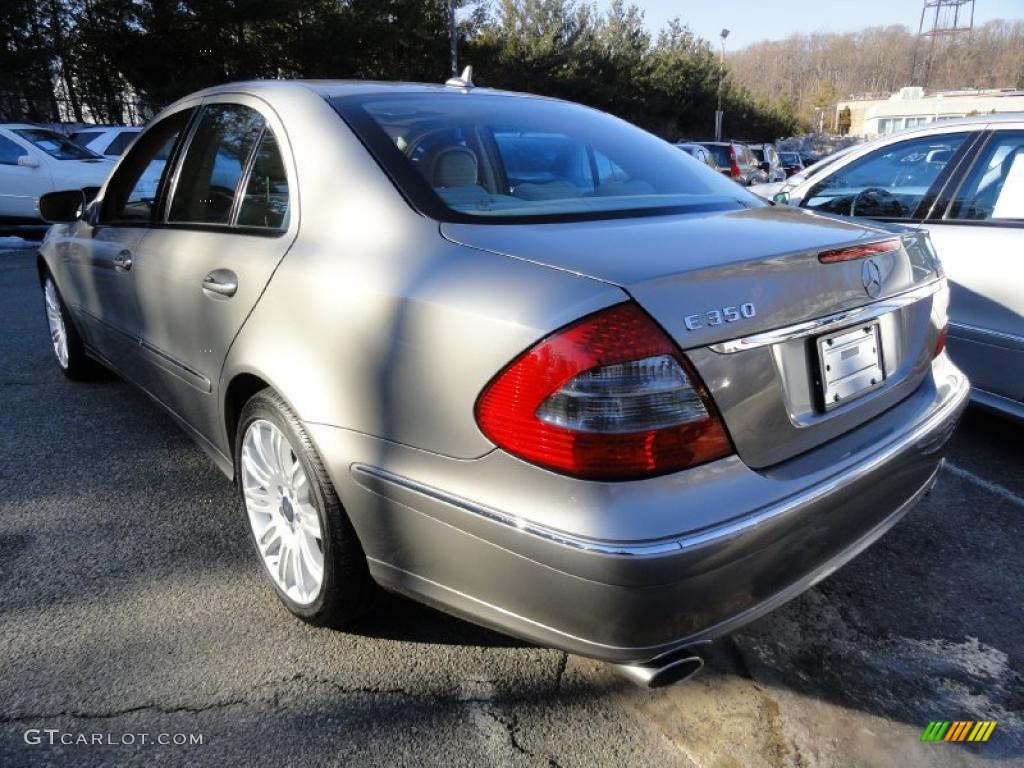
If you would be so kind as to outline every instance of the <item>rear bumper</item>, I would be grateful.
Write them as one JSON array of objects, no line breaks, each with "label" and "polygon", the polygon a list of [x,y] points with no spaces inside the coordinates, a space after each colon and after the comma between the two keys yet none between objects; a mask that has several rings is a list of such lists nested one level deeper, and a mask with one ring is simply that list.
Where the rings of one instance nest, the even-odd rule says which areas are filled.
[{"label": "rear bumper", "polygon": [[[663,478],[616,484],[584,483],[553,475],[499,453],[470,463],[407,457],[400,448],[368,456],[366,444],[331,428],[311,427],[367,552],[371,572],[381,584],[470,619],[538,643],[613,662],[640,662],[727,633],[800,594],[863,550],[897,522],[932,485],[941,462],[941,452],[970,396],[967,379],[942,355],[919,390],[896,407],[850,433],[791,461],[755,473],[734,458]],[[649,536],[671,524],[680,532],[669,536]]]}]

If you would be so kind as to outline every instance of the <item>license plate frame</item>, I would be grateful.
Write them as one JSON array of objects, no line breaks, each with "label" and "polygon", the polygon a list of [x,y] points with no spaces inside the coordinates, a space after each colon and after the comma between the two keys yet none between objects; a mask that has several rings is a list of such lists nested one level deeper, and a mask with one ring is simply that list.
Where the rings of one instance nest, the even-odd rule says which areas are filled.
[{"label": "license plate frame", "polygon": [[880,324],[877,319],[854,327],[817,337],[816,344],[819,367],[819,391],[825,412],[831,411],[882,386],[886,377],[881,343]]}]

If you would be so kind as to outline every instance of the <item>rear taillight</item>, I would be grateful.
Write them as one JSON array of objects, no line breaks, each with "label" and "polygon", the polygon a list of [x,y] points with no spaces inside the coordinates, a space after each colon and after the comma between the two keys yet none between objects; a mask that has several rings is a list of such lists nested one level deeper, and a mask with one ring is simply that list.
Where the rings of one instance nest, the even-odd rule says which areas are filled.
[{"label": "rear taillight", "polygon": [[943,280],[938,290],[934,293],[932,301],[931,324],[939,329],[933,353],[933,359],[939,356],[946,347],[949,327],[949,316],[948,312],[950,293],[947,282]]},{"label": "rear taillight", "polygon": [[848,247],[820,252],[818,258],[821,263],[830,263],[841,262],[865,258],[875,255],[900,249],[902,242],[899,238],[873,243]]},{"label": "rear taillight", "polygon": [[741,177],[741,172],[737,162],[736,152],[734,147],[730,146],[729,153],[731,169],[730,171],[733,178],[735,179]]},{"label": "rear taillight", "polygon": [[939,356],[945,349],[948,337],[948,323],[941,327],[937,339],[933,354],[933,359]]},{"label": "rear taillight", "polygon": [[499,373],[484,390],[476,405],[477,420],[483,433],[503,450],[544,467],[587,479],[630,479],[674,471],[732,454],[731,444],[707,394],[685,358],[663,331],[633,302],[605,309],[558,331],[530,348]]}]

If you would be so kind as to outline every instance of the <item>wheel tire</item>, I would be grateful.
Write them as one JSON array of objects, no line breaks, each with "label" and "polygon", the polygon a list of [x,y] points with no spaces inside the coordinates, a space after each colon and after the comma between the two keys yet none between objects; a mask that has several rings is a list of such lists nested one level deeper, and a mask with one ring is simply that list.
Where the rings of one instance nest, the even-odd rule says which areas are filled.
[{"label": "wheel tire", "polygon": [[[235,438],[235,473],[243,504],[243,515],[264,574],[281,601],[293,615],[313,625],[340,627],[366,613],[375,603],[379,590],[368,571],[365,555],[319,456],[302,423],[283,399],[271,390],[265,389],[253,396],[242,409]],[[313,599],[300,601],[286,591],[288,565],[283,576],[280,567],[288,531],[284,526],[289,524],[296,539],[306,532],[299,518],[308,519],[309,505],[315,509],[319,522],[322,575],[318,592]],[[244,458],[247,434],[254,429],[253,441],[268,433],[267,421],[286,439],[290,457],[296,458],[307,482],[297,496],[290,487],[275,498],[275,481],[265,482],[265,477],[253,472],[253,442],[249,443],[250,453]],[[276,535],[281,542],[275,566],[261,550],[252,504],[257,521],[271,520],[263,530],[264,546]],[[252,503],[249,498],[263,499],[262,489],[271,503],[271,509]],[[290,573],[304,572],[296,559]],[[297,552],[303,548],[296,542],[291,547]],[[283,498],[296,499],[287,505]]]},{"label": "wheel tire", "polygon": [[69,379],[78,381],[93,378],[99,370],[97,364],[86,355],[83,343],[52,276],[48,272],[43,279],[44,310],[50,335],[52,347],[60,369]]}]

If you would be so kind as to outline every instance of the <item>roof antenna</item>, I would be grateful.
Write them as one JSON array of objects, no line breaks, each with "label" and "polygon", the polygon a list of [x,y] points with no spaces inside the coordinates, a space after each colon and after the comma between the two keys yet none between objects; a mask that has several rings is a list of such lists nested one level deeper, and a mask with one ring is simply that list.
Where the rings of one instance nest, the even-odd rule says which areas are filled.
[{"label": "roof antenna", "polygon": [[460,76],[449,78],[445,83],[446,86],[466,89],[470,89],[476,87],[472,80],[473,70],[471,65],[465,67]]}]

